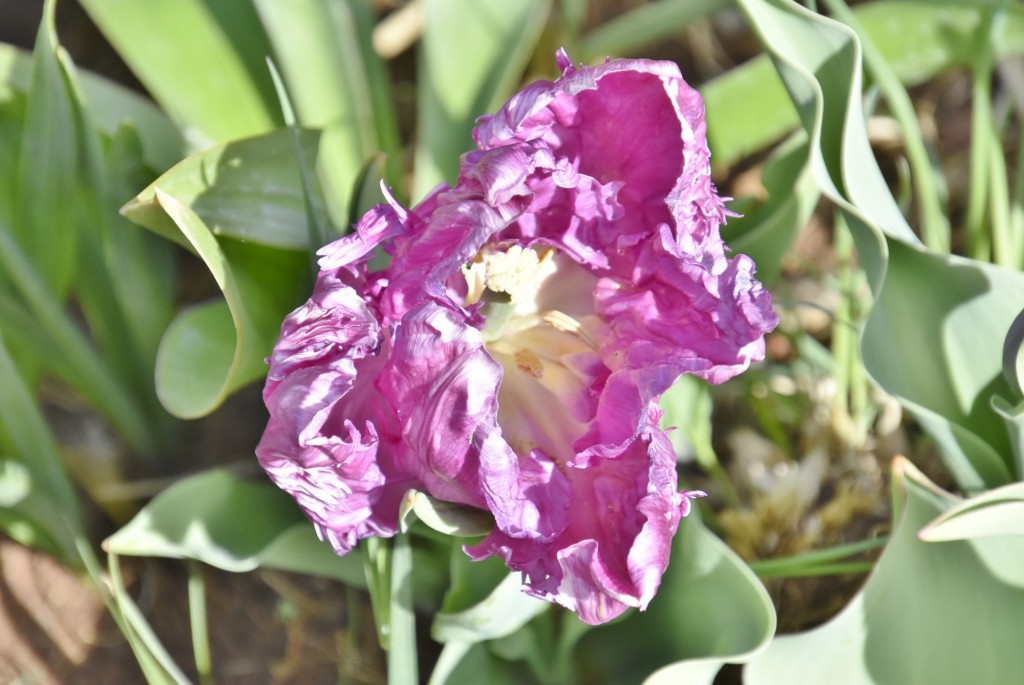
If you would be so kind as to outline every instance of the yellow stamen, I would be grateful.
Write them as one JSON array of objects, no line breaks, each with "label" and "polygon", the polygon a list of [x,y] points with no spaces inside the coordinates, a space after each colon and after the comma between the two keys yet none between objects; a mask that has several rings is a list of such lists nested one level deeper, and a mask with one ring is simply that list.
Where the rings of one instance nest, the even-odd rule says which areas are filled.
[{"label": "yellow stamen", "polygon": [[541,319],[555,328],[561,331],[567,332],[575,335],[589,347],[594,350],[598,349],[597,342],[593,337],[583,326],[580,322],[561,311],[557,310],[548,310],[540,315]]}]

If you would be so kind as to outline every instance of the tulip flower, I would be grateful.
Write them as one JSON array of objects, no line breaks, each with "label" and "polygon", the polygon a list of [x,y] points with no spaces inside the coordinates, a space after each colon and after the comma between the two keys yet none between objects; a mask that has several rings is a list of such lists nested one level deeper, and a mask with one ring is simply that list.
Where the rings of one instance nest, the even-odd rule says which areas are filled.
[{"label": "tulip flower", "polygon": [[[410,488],[493,515],[493,531],[465,550],[474,560],[496,555],[522,575],[526,592],[572,609],[585,623],[603,623],[632,607],[645,608],[657,591],[680,519],[700,492],[678,490],[675,453],[660,421],[659,397],[684,373],[720,384],[764,357],[764,335],[778,323],[768,294],[755,279],[752,260],[728,254],[718,231],[729,215],[711,182],[703,103],[671,62],[612,60],[595,67],[575,67],[559,52],[560,79],[530,84],[474,130],[475,149],[463,155],[455,187],[442,186],[409,210],[392,199],[367,213],[351,233],[320,250],[320,272],[311,299],[286,318],[272,356],[264,396],[271,418],[256,453],[272,480],[292,495],[323,537],[342,555],[364,537],[395,535],[402,498]],[[384,268],[370,257],[382,251],[391,257]]]}]

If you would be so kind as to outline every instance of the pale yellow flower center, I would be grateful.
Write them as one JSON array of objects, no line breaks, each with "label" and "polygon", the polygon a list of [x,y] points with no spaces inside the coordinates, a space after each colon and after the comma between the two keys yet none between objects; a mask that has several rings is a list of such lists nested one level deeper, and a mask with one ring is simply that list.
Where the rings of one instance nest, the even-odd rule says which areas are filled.
[{"label": "pale yellow flower center", "polygon": [[[505,438],[518,454],[538,448],[560,463],[573,455],[572,444],[586,430],[585,390],[590,380],[587,370],[597,357],[592,298],[592,276],[565,256],[558,258],[554,248],[541,252],[515,245],[503,251],[486,249],[462,269],[467,283],[466,306],[484,301],[487,325],[484,331],[485,348],[505,369],[498,399],[498,420]],[[563,310],[574,306],[575,317]]]}]

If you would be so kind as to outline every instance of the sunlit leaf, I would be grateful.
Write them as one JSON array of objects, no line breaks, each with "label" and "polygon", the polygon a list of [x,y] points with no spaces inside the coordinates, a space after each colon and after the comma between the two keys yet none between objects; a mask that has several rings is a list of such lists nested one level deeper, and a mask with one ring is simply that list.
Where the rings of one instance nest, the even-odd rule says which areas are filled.
[{"label": "sunlit leaf", "polygon": [[367,60],[377,58],[361,52],[355,15],[347,2],[326,3],[321,0],[282,2],[275,0],[257,0],[255,4],[276,51],[277,62],[286,78],[290,98],[295,108],[299,125],[323,130],[319,163],[326,198],[335,225],[346,227],[350,196],[358,173],[368,158],[379,149],[373,104],[367,79]]},{"label": "sunlit leaf", "polygon": [[270,50],[258,18],[249,3],[217,3],[200,0],[173,0],[168,2],[142,3],[132,0],[83,0],[81,4],[98,27],[165,112],[182,128],[193,147],[203,148],[217,142],[263,132],[281,124],[280,116],[271,108],[273,93],[263,60]]},{"label": "sunlit leaf", "polygon": [[410,489],[403,500],[400,510],[399,519],[405,528],[407,515],[413,512],[418,519],[430,528],[443,534],[459,537],[471,537],[486,535],[493,526],[493,518],[485,512],[431,497],[425,493]]},{"label": "sunlit leaf", "polygon": [[[214,234],[281,248],[301,250],[310,248],[299,166],[287,130],[281,129],[262,135],[218,145],[189,157],[165,173],[124,207],[121,212],[128,218],[170,239],[186,244],[180,231],[167,220],[166,213],[154,199],[157,188],[188,206]],[[304,158],[310,166],[316,160],[319,133],[301,130],[299,138]]]}]

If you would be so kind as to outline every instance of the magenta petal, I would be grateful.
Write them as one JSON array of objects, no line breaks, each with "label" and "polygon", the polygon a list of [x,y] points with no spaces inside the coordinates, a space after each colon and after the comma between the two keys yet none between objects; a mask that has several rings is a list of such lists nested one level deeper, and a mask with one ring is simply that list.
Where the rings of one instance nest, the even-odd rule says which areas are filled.
[{"label": "magenta petal", "polygon": [[[480,332],[467,324],[452,310],[428,302],[409,312],[396,333],[389,366],[377,379],[377,385],[393,406],[403,444],[404,468],[417,475],[433,496],[450,501],[486,508],[486,501],[481,489],[479,452],[490,436],[498,432],[496,421],[496,396],[502,369],[484,350]],[[515,455],[508,450],[498,468],[508,471],[514,464]]]}]

